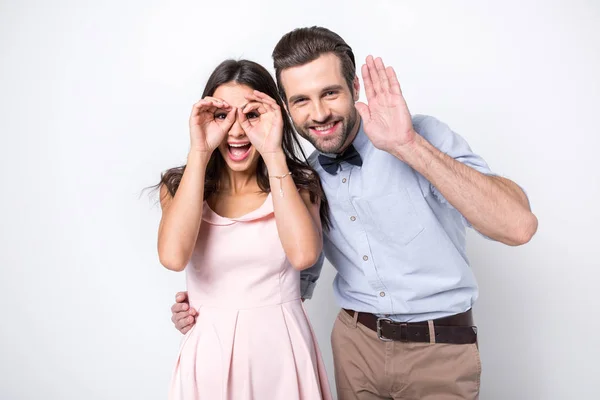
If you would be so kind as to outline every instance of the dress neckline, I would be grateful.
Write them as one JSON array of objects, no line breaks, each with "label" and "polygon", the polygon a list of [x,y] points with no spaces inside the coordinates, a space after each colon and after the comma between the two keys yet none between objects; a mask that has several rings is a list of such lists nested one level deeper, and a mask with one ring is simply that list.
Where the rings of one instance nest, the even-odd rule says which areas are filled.
[{"label": "dress neckline", "polygon": [[231,218],[225,217],[218,214],[209,206],[207,201],[204,201],[202,220],[214,225],[230,225],[238,222],[242,222],[254,220],[266,217],[267,216],[274,212],[271,198],[272,194],[269,192],[265,200],[258,208],[239,217]]}]

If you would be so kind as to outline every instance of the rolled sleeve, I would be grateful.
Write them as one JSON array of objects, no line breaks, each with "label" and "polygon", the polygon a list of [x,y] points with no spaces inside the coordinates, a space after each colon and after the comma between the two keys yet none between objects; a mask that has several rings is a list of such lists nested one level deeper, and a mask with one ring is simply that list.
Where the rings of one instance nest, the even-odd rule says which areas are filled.
[{"label": "rolled sleeve", "polygon": [[[485,175],[492,176],[499,176],[492,171],[485,160],[480,156],[473,152],[466,140],[461,136],[455,132],[446,124],[433,117],[420,115],[415,117],[414,121],[415,125],[415,130],[437,149],[461,163]],[[427,181],[429,190],[437,201],[442,205],[449,207],[454,208],[434,185]],[[472,228],[472,226],[468,220],[461,215],[465,226]]]},{"label": "rolled sleeve", "polygon": [[305,270],[301,271],[300,275],[301,293],[301,297],[304,299],[311,299],[313,294],[316,283],[320,276],[325,257],[323,251],[317,261],[313,266]]},{"label": "rolled sleeve", "polygon": [[[465,139],[454,131],[452,131],[448,125],[431,116],[419,116],[415,118],[415,130],[437,149],[456,160],[483,174],[491,176],[498,176],[489,167],[485,160],[479,155],[474,153]],[[443,204],[449,204],[442,194],[434,186],[430,184],[432,193]]]}]

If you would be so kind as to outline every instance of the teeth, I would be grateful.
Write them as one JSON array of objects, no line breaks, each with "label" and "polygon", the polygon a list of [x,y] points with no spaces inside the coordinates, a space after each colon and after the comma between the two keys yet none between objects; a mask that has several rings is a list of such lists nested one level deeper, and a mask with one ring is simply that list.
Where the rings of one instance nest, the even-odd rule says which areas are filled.
[{"label": "teeth", "polygon": [[243,147],[248,145],[248,143],[244,144],[229,144],[230,147]]},{"label": "teeth", "polygon": [[329,124],[324,126],[314,127],[314,129],[320,131],[324,131],[332,128],[335,124],[333,123]]}]

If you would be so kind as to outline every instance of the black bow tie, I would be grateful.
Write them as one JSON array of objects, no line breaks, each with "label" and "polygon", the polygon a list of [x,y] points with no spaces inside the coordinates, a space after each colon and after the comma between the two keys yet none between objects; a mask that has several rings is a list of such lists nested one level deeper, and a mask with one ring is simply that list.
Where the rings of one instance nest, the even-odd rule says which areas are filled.
[{"label": "black bow tie", "polygon": [[340,163],[344,161],[357,166],[362,166],[362,160],[359,153],[356,151],[355,147],[351,144],[343,153],[334,158],[328,157],[321,154],[317,157],[319,162],[325,171],[332,175],[336,175],[338,170]]}]

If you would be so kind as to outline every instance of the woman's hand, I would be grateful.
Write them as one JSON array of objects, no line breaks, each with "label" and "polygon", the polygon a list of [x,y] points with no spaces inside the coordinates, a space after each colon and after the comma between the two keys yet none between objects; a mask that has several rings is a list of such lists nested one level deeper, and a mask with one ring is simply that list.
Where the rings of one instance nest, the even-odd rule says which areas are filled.
[{"label": "woman's hand", "polygon": [[219,146],[226,136],[235,120],[236,113],[236,109],[225,102],[219,99],[208,96],[194,104],[189,121],[190,131],[191,150],[200,152],[210,156],[215,149]]},{"label": "woman's hand", "polygon": [[282,152],[283,120],[280,108],[274,99],[263,93],[255,90],[253,94],[244,96],[251,101],[242,109],[238,109],[237,117],[241,125],[252,144],[263,157],[268,155]]}]

